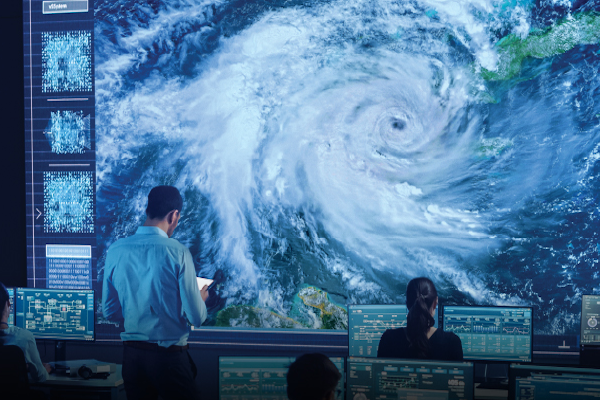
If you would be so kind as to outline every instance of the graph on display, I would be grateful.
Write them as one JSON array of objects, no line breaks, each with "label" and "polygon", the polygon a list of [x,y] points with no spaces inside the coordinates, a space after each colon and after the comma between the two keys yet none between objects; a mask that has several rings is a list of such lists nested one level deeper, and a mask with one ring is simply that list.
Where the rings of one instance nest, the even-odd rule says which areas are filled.
[{"label": "graph on display", "polygon": [[[348,305],[349,324],[349,356],[355,356],[376,357],[380,339],[384,332],[388,329],[393,329],[406,327],[408,310],[405,305]],[[436,313],[434,317],[436,328],[438,316],[436,308]]]},{"label": "graph on display", "polygon": [[[243,399],[262,400],[287,400],[287,382],[286,377],[289,366],[295,361],[295,357],[219,357],[219,400],[239,400]],[[329,358],[339,370],[344,376],[344,358]],[[344,377],[338,385],[339,393],[337,400],[344,400]]]},{"label": "graph on display", "polygon": [[246,393],[250,394],[259,392],[259,385],[251,385],[243,384],[239,385],[231,384],[227,384],[221,386],[222,393],[227,394],[233,394]]},{"label": "graph on display", "polygon": [[395,393],[399,389],[414,388],[418,388],[418,383],[415,378],[407,377],[389,376],[386,371],[384,371],[385,375],[380,374],[378,378],[379,380],[378,384],[382,392]]},{"label": "graph on display", "polygon": [[445,306],[443,310],[444,330],[455,333],[461,340],[465,359],[482,360],[513,361],[521,361],[526,362],[531,361],[532,339],[532,310],[527,307],[478,307],[456,306]]},{"label": "graph on display", "polygon": [[42,338],[62,340],[94,340],[94,296],[93,291],[83,290],[61,290],[16,288],[16,325],[32,332],[36,338]]},{"label": "graph on display", "polygon": [[505,325],[502,329],[502,333],[504,334],[521,335],[530,335],[531,331],[530,327],[514,326]]}]

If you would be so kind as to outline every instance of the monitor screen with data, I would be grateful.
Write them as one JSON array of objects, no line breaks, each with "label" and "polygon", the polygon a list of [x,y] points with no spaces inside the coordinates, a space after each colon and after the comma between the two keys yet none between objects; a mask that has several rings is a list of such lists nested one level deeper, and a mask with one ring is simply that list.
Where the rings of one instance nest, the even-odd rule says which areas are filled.
[{"label": "monitor screen with data", "polygon": [[464,358],[470,360],[531,362],[532,352],[532,309],[528,307],[496,307],[474,306],[443,306],[443,330],[453,332],[459,336],[462,343]]},{"label": "monitor screen with data", "polygon": [[[295,361],[295,357],[219,357],[219,400],[237,400],[242,399],[265,400],[287,400],[287,384],[286,377],[289,366]],[[330,357],[330,359],[339,370],[342,375],[336,393],[336,400],[344,400],[345,361],[343,357]]]},{"label": "monitor screen with data", "polygon": [[94,297],[94,292],[90,290],[57,290],[51,289],[17,288],[15,300],[16,318],[16,326],[30,330],[37,339],[71,340],[90,341],[95,340]]},{"label": "monitor screen with data", "polygon": [[600,345],[600,295],[583,295],[582,298],[581,323],[581,330],[580,334],[581,336],[580,343],[587,345]]},{"label": "monitor screen with data", "polygon": [[[408,311],[406,305],[396,305],[389,304],[385,305],[348,305],[349,323],[349,356],[376,357],[380,338],[387,329],[392,329],[406,326],[407,317]],[[436,313],[434,317],[436,328],[438,319],[438,310],[436,307]]]},{"label": "monitor screen with data", "polygon": [[567,399],[588,400],[597,400],[600,396],[600,370],[596,369],[558,366],[542,366],[511,364],[509,370],[509,400],[563,400]]},{"label": "monitor screen with data", "polygon": [[9,300],[11,305],[10,312],[9,310],[8,322],[7,320],[9,326],[13,326],[14,324],[14,289],[12,288],[7,288],[9,296]]},{"label": "monitor screen with data", "polygon": [[347,364],[347,387],[348,399],[372,400],[389,399],[408,400],[412,399],[427,400],[453,400],[472,399],[474,394],[473,377],[473,364],[469,362],[448,362],[390,359],[377,359],[361,357],[349,357]]}]

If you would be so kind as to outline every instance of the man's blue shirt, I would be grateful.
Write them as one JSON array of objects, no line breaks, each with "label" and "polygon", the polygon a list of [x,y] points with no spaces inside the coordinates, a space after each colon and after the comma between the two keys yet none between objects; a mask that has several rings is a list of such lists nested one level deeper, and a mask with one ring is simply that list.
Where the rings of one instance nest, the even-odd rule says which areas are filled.
[{"label": "man's blue shirt", "polygon": [[207,317],[206,307],[197,284],[195,270],[191,254],[187,248],[176,240],[169,238],[165,232],[158,227],[144,226],[138,228],[135,235],[119,240],[112,244],[107,253],[104,271],[102,304],[104,317],[112,321],[123,321],[125,330],[121,335],[122,341],[141,341],[154,342],[163,347],[174,345],[186,346],[189,335],[188,321],[195,326],[200,326]]}]

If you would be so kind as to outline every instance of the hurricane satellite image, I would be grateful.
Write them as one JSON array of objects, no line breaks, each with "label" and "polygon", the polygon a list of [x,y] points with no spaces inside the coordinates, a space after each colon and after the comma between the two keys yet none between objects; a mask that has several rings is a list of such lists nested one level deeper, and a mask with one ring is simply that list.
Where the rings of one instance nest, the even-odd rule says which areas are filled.
[{"label": "hurricane satellite image", "polygon": [[199,276],[213,278],[207,325],[227,327],[347,329],[347,304],[404,303],[406,283],[416,276],[429,276],[438,287],[441,304],[529,305],[534,308],[536,334],[575,334],[578,330],[582,294],[599,292],[600,96],[600,2],[567,0],[302,0],[213,1],[206,0],[95,0],[95,54],[98,272],[100,280],[107,247],[119,238],[131,235],[143,221],[147,194],[154,185],[175,184],[184,196],[184,211],[174,237],[190,248]]}]

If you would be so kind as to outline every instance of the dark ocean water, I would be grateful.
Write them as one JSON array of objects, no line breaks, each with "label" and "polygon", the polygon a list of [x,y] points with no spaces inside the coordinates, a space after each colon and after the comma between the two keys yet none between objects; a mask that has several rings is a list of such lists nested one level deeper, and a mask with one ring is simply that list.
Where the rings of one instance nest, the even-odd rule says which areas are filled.
[{"label": "dark ocean water", "polygon": [[260,1],[256,2],[128,1],[95,1],[97,200],[100,275],[107,246],[118,238],[132,234],[142,221],[147,191],[156,184],[174,184],[184,193],[185,209],[175,237],[190,247],[200,276],[218,277],[220,284],[208,303],[212,317],[226,305],[251,304],[288,316],[300,285],[310,284],[329,292],[338,304],[403,302],[406,281],[421,274],[433,278],[444,303],[533,305],[536,334],[577,333],[582,293],[598,293],[600,161],[599,44],[575,43],[565,52],[524,59],[519,73],[506,80],[484,80],[481,69],[495,70],[501,66],[496,43],[511,33],[523,41],[536,32],[545,34],[560,22],[598,8],[595,2],[422,2],[354,1]]}]

